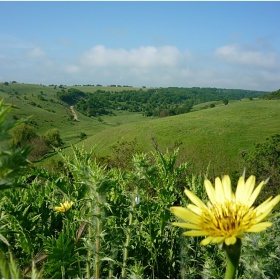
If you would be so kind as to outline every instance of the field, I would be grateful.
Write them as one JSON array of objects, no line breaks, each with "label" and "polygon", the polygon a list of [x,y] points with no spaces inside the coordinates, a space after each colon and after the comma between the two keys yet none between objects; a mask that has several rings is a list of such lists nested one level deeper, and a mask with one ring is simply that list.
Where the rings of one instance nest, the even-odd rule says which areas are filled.
[{"label": "field", "polygon": [[[179,162],[188,161],[192,162],[194,172],[205,171],[209,163],[213,177],[225,173],[230,173],[237,170],[242,171],[244,167],[240,157],[242,153],[253,150],[254,143],[263,142],[269,135],[280,132],[280,113],[279,108],[280,102],[276,100],[246,99],[229,101],[229,105],[224,105],[221,100],[195,105],[192,112],[185,114],[163,118],[144,117],[139,113],[123,111],[114,111],[115,116],[106,115],[99,117],[88,117],[76,111],[79,122],[74,121],[69,105],[55,98],[57,89],[51,86],[18,84],[14,83],[7,86],[0,84],[1,95],[7,103],[11,103],[18,107],[13,113],[18,118],[25,118],[32,115],[31,121],[37,124],[38,134],[42,134],[51,128],[58,128],[66,145],[77,144],[89,150],[92,146],[97,145],[96,153],[102,156],[109,155],[112,151],[110,147],[119,143],[136,139],[138,150],[147,151],[154,149],[152,138],[155,139],[161,149],[172,148],[180,144]],[[77,88],[87,92],[92,92],[98,89],[109,90],[121,90],[126,89],[121,87],[109,87],[81,86]],[[86,133],[87,138],[81,142],[80,133]],[[216,104],[214,108],[201,109],[212,103]],[[49,158],[44,161],[47,166],[53,159]],[[29,105],[32,101],[41,107]],[[43,96],[45,100],[38,99],[38,95]]]},{"label": "field", "polygon": [[[137,115],[128,113],[128,118],[125,114],[121,113],[114,119],[110,118],[103,122],[95,118],[90,118],[76,112],[78,116],[79,122],[74,122],[70,108],[67,104],[56,98],[56,93],[60,89],[53,86],[33,85],[16,83],[5,86],[0,83],[0,96],[8,103],[15,105],[18,109],[14,110],[12,116],[14,115],[19,118],[25,118],[32,116],[31,121],[38,124],[37,130],[39,134],[43,133],[52,128],[57,128],[61,132],[63,139],[67,144],[72,143],[77,143],[80,139],[80,133],[84,132],[89,136],[93,135],[111,126],[116,126],[124,123],[125,122],[137,122],[144,119],[138,113]],[[78,86],[77,88],[89,92],[99,89],[110,90],[120,90],[124,88],[120,88],[89,86]],[[38,96],[43,96],[45,100],[38,99]],[[35,102],[35,106],[31,105],[30,102]]]},{"label": "field", "polygon": [[211,167],[216,176],[224,172],[230,172],[239,167],[241,172],[244,166],[239,165],[242,151],[250,151],[254,148],[254,143],[263,142],[269,135],[280,132],[280,112],[278,109],[280,105],[280,101],[249,100],[233,101],[226,105],[221,104],[213,108],[197,111],[182,115],[139,122],[139,123],[126,124],[119,127],[109,128],[83,141],[83,145],[88,148],[95,144],[99,144],[97,149],[102,155],[111,153],[109,147],[116,144],[119,141],[131,141],[136,138],[140,148],[147,151],[153,148],[151,137],[155,137],[160,147],[171,147],[175,144],[181,142],[179,159],[183,161],[191,160],[194,163],[196,171],[202,170],[206,170],[207,165],[211,162]]}]

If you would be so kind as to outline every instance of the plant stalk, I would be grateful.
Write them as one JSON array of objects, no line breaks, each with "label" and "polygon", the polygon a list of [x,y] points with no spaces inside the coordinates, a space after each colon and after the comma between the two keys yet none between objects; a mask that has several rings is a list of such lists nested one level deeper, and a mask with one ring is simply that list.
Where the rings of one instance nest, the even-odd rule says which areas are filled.
[{"label": "plant stalk", "polygon": [[[133,199],[131,207],[131,211],[129,215],[129,223],[128,227],[129,227],[127,231],[126,240],[124,248],[123,260],[122,273],[122,278],[126,278],[126,269],[128,254],[128,247],[130,242],[131,234],[131,227],[133,220],[133,214],[132,214],[136,204],[136,201],[134,200]],[[136,189],[136,196],[138,192],[138,189]]]},{"label": "plant stalk", "polygon": [[235,279],[238,266],[241,252],[241,247],[242,243],[240,238],[237,238],[237,240],[235,244],[231,245],[226,245],[224,242],[223,247],[223,248],[225,252],[227,260],[227,266],[225,275],[224,279]]},{"label": "plant stalk", "polygon": [[[88,249],[87,256],[87,258],[88,262],[87,260],[86,273],[86,278],[89,279],[91,278],[91,271],[90,267],[91,261],[91,255],[92,257],[91,249]],[[91,244],[91,242],[93,234],[92,224],[89,224],[88,230],[89,244]],[[90,213],[92,213],[92,200],[90,203]]]},{"label": "plant stalk", "polygon": [[99,279],[100,277],[100,246],[101,238],[100,240],[101,232],[101,218],[100,216],[101,210],[99,205],[100,201],[100,197],[98,193],[96,193],[97,201],[96,211],[97,217],[97,229],[96,240],[95,265],[95,279]]}]

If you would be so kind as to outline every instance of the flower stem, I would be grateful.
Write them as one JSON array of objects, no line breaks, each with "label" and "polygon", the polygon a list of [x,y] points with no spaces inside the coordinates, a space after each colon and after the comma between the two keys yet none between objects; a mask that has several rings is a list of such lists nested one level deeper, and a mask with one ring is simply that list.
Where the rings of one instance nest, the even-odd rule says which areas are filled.
[{"label": "flower stem", "polygon": [[224,242],[223,247],[223,248],[225,252],[227,260],[227,266],[225,275],[224,279],[235,279],[236,275],[236,272],[238,267],[241,250],[241,244],[242,246],[241,239],[239,238],[237,238],[237,240],[235,244],[231,245],[226,245]]}]

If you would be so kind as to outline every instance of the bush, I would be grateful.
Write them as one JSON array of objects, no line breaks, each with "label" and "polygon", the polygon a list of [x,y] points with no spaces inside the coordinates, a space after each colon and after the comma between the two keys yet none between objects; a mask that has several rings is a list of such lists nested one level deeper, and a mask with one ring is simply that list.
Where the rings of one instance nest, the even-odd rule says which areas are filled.
[{"label": "bush", "polygon": [[83,132],[81,132],[80,135],[80,139],[82,140],[86,138],[87,136],[87,134]]},{"label": "bush", "polygon": [[11,141],[10,142],[11,145],[15,145],[17,147],[21,147],[28,144],[31,140],[33,138],[37,137],[34,127],[30,126],[25,123],[22,123],[15,127],[10,130],[10,134],[12,137]]},{"label": "bush", "polygon": [[30,146],[31,145],[33,149],[31,151],[29,155],[29,159],[33,161],[36,160],[38,160],[45,155],[50,152],[50,147],[44,138],[40,136],[37,137],[33,138],[32,138],[30,142]]},{"label": "bush", "polygon": [[260,180],[265,180],[270,177],[268,184],[264,188],[260,197],[261,201],[270,196],[274,196],[279,194],[280,170],[280,134],[274,134],[267,138],[264,143],[259,143],[255,144],[254,149],[251,153],[244,154],[244,160],[248,175],[249,174],[257,174]]},{"label": "bush", "polygon": [[49,130],[45,133],[44,138],[49,146],[59,147],[64,144],[60,136],[59,130],[54,128]]}]

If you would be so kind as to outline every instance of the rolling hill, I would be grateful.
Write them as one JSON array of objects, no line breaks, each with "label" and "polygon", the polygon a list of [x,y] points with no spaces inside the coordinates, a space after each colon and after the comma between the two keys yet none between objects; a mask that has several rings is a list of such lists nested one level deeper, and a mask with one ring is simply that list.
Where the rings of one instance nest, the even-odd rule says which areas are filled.
[{"label": "rolling hill", "polygon": [[110,155],[110,146],[115,145],[119,142],[137,140],[140,149],[148,151],[154,148],[150,137],[155,137],[160,147],[171,147],[175,144],[181,142],[179,159],[185,161],[193,161],[193,171],[204,171],[209,163],[211,163],[210,169],[217,175],[238,170],[242,171],[243,166],[240,160],[243,152],[252,150],[255,143],[264,141],[270,135],[276,133],[280,133],[280,100],[249,100],[233,101],[226,105],[221,104],[218,106],[205,110],[201,110],[181,115],[151,120],[147,122],[134,123],[106,129],[84,140],[82,144],[88,148],[98,143],[97,152],[103,155]]},{"label": "rolling hill", "polygon": [[[59,129],[62,138],[66,145],[73,144],[83,145],[88,149],[98,144],[96,152],[100,155],[110,155],[112,151],[110,147],[119,143],[136,139],[138,150],[149,151],[153,149],[152,137],[155,138],[161,149],[172,148],[181,143],[179,160],[192,162],[192,172],[205,171],[210,162],[210,172],[217,175],[243,169],[242,160],[242,153],[252,150],[255,143],[264,141],[270,134],[280,133],[280,100],[266,100],[254,98],[237,100],[230,100],[228,106],[219,100],[193,105],[193,111],[189,113],[161,118],[145,117],[140,113],[120,110],[115,110],[113,115],[104,115],[97,117],[89,117],[75,110],[79,121],[74,121],[72,112],[69,105],[57,98],[57,91],[61,89],[67,90],[72,87],[61,86],[51,86],[10,83],[6,85],[0,82],[0,97],[4,98],[5,102],[13,104],[18,108],[11,113],[10,118],[17,119],[33,116],[28,122],[37,128],[37,134],[44,134],[48,129],[55,128]],[[78,86],[74,88],[88,92],[93,92],[99,89],[110,91],[121,91],[125,88],[115,87]],[[85,133],[88,137],[81,142],[80,133]],[[48,164],[52,158],[48,158],[41,164]],[[65,152],[70,152],[68,147]],[[140,90],[130,88],[128,90]]]}]

